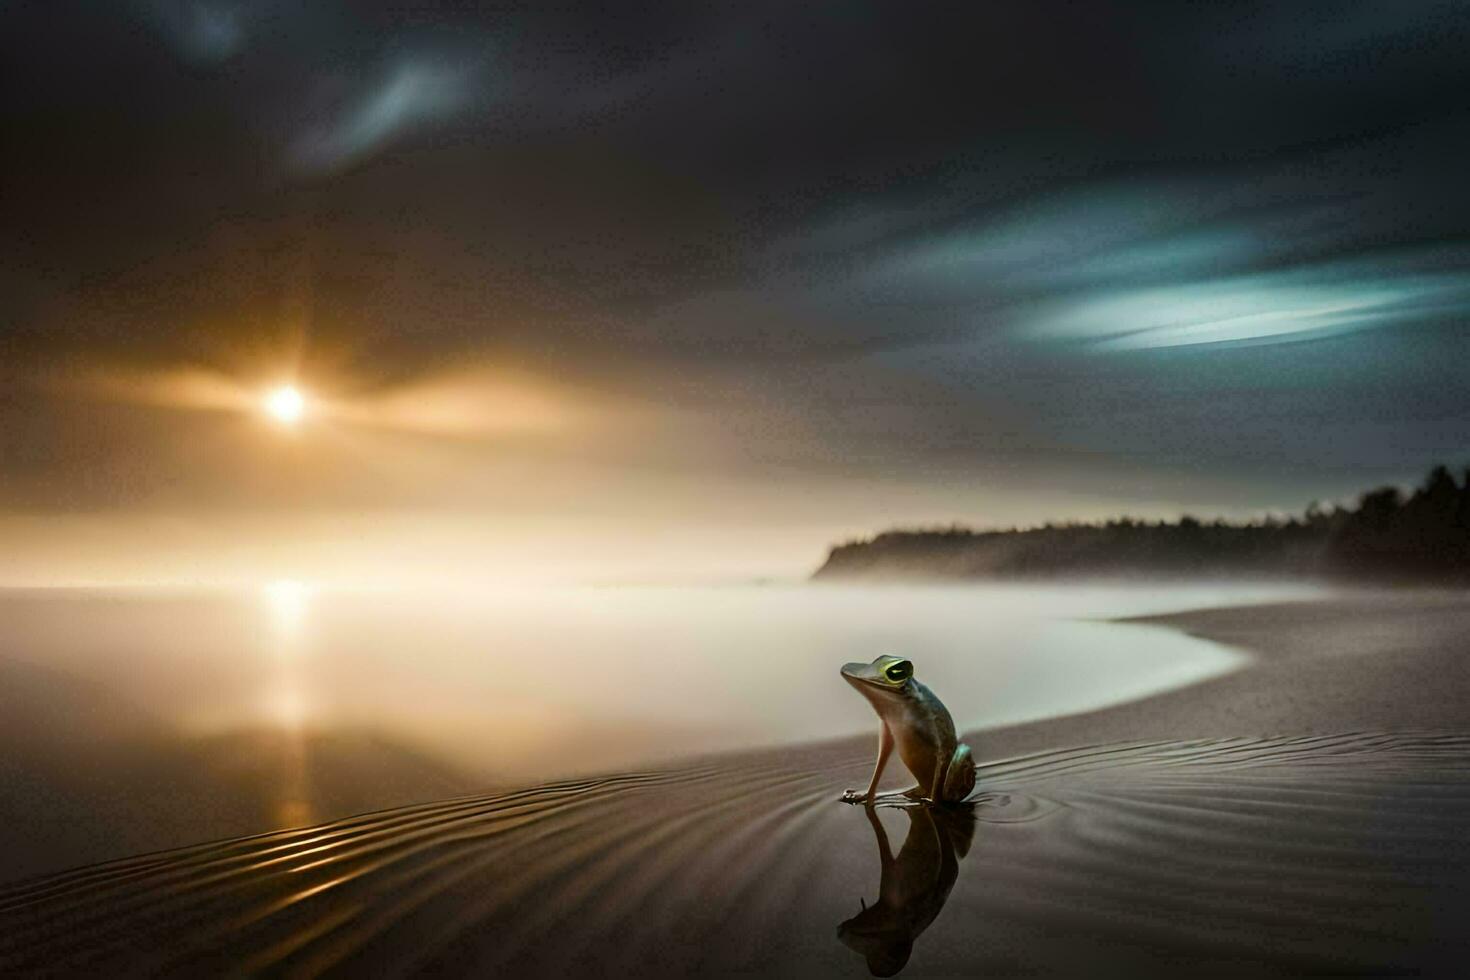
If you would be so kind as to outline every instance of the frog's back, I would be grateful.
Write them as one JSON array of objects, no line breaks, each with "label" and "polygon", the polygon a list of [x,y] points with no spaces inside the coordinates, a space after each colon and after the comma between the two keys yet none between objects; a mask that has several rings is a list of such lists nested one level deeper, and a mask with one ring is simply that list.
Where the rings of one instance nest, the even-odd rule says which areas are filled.
[{"label": "frog's back", "polygon": [[949,760],[944,777],[941,796],[946,802],[957,802],[964,800],[974,789],[977,775],[976,766],[969,746],[959,741],[952,717],[945,706],[927,687],[915,680],[915,709],[926,719],[925,724],[932,733],[937,751]]},{"label": "frog's back", "polygon": [[913,680],[914,691],[913,706],[914,722],[926,729],[932,734],[938,747],[947,754],[953,750],[958,739],[952,717],[946,707],[927,687],[917,680]]}]

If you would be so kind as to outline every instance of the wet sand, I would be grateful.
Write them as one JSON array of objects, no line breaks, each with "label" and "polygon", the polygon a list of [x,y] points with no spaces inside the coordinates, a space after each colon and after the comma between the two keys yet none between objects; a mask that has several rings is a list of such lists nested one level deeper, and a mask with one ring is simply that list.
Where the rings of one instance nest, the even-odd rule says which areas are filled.
[{"label": "wet sand", "polygon": [[197,974],[231,970],[390,975],[434,970],[497,975],[682,975],[687,973],[790,975],[1089,973],[1458,973],[1470,948],[1463,924],[1470,909],[1470,599],[1416,594],[1208,611],[1151,620],[1254,652],[1252,664],[1233,674],[1124,706],[967,736],[983,761],[973,809],[864,809],[835,802],[843,787],[863,784],[873,744],[868,738],[708,759],[665,771],[624,774],[391,810],[322,825],[104,864],[0,887],[0,971]]}]

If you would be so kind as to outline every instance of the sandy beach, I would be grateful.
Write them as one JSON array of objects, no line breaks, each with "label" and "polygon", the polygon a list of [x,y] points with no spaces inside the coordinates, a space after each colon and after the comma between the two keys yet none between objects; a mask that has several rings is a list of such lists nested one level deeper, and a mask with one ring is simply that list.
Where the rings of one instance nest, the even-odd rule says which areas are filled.
[{"label": "sandy beach", "polygon": [[1470,599],[1456,594],[1397,594],[1203,611],[1147,620],[1250,652],[1250,663],[1228,675],[1117,707],[967,735],[982,765],[972,808],[860,808],[836,802],[844,787],[863,785],[873,749],[867,738],[708,758],[660,771],[630,772],[382,811],[318,826],[146,855],[10,884],[0,890],[0,972],[199,974],[231,971],[392,975],[440,970],[497,975],[893,975],[1068,973],[1454,973],[1470,950],[1462,925],[1470,906]]}]

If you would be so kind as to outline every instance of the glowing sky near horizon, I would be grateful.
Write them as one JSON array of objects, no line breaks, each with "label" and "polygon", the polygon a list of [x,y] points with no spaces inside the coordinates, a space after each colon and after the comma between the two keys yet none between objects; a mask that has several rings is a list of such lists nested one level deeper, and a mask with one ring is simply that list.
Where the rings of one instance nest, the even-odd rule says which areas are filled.
[{"label": "glowing sky near horizon", "polygon": [[[1018,2],[949,9],[867,5],[835,15],[788,7],[464,5],[217,0],[62,1],[0,7],[1,98],[14,149],[0,158],[0,220],[10,230],[0,288],[0,581],[110,580],[127,554],[139,580],[443,572],[451,578],[535,564],[584,578],[801,572],[834,540],[899,524],[1023,524],[1051,519],[1285,512],[1470,459],[1470,373],[1463,370],[1470,305],[1470,61],[1470,13],[1444,0],[1258,6]],[[260,395],[279,378],[298,379],[308,412],[289,432],[261,412]]]}]

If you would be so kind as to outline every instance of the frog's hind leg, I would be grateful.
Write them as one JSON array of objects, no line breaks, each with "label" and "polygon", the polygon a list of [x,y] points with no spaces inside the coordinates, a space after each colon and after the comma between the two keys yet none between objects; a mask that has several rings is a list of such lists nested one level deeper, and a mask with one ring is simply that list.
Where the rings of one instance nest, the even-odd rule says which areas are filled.
[{"label": "frog's hind leg", "polygon": [[968,745],[959,743],[945,773],[942,800],[949,802],[958,802],[964,800],[974,789],[976,781],[976,766],[973,760],[971,751]]}]

